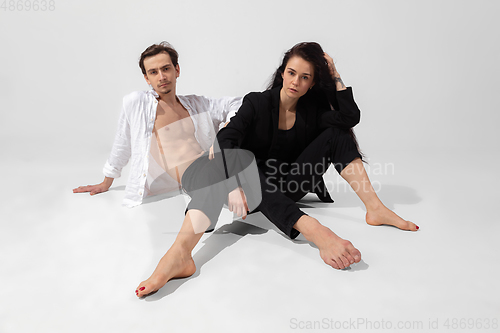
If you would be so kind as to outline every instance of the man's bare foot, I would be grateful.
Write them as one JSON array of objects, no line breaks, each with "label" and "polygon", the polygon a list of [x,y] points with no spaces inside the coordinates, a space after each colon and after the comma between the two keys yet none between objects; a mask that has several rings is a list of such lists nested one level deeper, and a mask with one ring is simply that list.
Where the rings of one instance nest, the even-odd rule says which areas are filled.
[{"label": "man's bare foot", "polygon": [[175,248],[170,248],[162,258],[150,278],[140,283],[136,290],[136,294],[138,297],[142,297],[152,293],[163,287],[168,281],[174,278],[184,278],[193,275],[196,271],[196,267],[191,255]]},{"label": "man's bare foot", "polygon": [[319,248],[321,257],[325,263],[336,269],[343,269],[349,267],[351,264],[360,262],[361,258],[361,252],[355,248],[350,241],[341,238],[328,228],[320,224],[317,220],[306,215],[303,215],[294,226],[294,228],[301,232],[307,240],[311,241]]},{"label": "man's bare foot", "polygon": [[371,225],[375,226],[386,225],[391,225],[403,230],[416,231],[420,228],[413,223],[405,220],[400,217],[392,211],[383,205],[379,206],[379,207],[367,210],[366,217],[366,222]]}]

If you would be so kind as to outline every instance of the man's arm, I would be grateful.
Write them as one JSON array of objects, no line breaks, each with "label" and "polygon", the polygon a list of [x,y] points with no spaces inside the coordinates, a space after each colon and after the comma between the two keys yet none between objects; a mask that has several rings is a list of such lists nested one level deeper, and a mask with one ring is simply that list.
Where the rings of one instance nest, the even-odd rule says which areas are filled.
[{"label": "man's arm", "polygon": [[73,193],[79,193],[90,192],[90,195],[94,195],[100,193],[108,191],[108,190],[111,186],[115,178],[105,177],[102,183],[94,185],[80,186],[77,188],[73,189]]},{"label": "man's arm", "polygon": [[219,130],[226,126],[230,119],[230,118],[234,116],[242,104],[242,97],[224,97],[220,98],[210,98],[210,104],[209,111],[216,130]]},{"label": "man's arm", "polygon": [[[223,97],[221,98],[211,98],[210,103],[209,112],[213,122],[216,130],[220,130],[228,125],[231,117],[233,117],[241,106],[242,102],[242,97]],[[214,159],[214,146],[212,145],[209,151],[209,159]]]},{"label": "man's arm", "polygon": [[103,169],[103,171],[105,178],[101,183],[93,185],[80,186],[77,188],[73,189],[73,193],[81,193],[90,192],[90,195],[106,192],[111,186],[115,178],[120,177],[122,168],[127,164],[131,155],[130,126],[126,114],[126,98],[124,98],[122,110],[119,118],[117,131],[110,155]]}]

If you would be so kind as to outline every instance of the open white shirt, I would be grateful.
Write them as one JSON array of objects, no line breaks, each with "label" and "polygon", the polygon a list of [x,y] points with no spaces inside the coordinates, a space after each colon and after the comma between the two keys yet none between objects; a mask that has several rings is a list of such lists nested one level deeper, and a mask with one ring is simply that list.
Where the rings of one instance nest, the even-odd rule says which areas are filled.
[{"label": "open white shirt", "polygon": [[[131,166],[129,178],[126,186],[123,206],[133,207],[141,204],[143,199],[149,191],[145,188],[147,179],[149,184],[158,176],[149,174],[149,156],[152,132],[154,127],[159,96],[154,90],[132,92],[123,98],[123,104],[119,119],[117,131],[110,155],[103,169],[104,177],[119,178],[123,167],[131,160]],[[204,96],[188,95],[186,96],[177,96],[182,105],[188,110],[195,128],[195,137],[203,150],[207,152],[214,142],[217,131],[234,115],[241,105],[242,97],[209,98]],[[165,183],[165,192],[179,189],[179,184],[173,179],[169,177]]]}]

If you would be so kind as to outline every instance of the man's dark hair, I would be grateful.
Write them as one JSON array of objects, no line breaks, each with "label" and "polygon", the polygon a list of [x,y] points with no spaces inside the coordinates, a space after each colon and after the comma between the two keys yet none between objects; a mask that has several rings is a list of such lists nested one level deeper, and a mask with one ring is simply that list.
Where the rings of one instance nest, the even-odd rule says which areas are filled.
[{"label": "man's dark hair", "polygon": [[144,65],[144,60],[145,58],[154,56],[161,53],[168,53],[174,66],[177,66],[178,62],[178,52],[174,49],[172,45],[165,41],[164,41],[159,44],[154,44],[150,46],[142,53],[139,61],[139,65],[143,74],[146,75],[146,71]]}]

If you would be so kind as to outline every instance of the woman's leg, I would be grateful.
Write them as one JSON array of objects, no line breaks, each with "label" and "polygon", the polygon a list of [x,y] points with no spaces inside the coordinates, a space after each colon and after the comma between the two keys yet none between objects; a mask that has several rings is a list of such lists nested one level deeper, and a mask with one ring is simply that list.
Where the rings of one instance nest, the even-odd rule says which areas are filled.
[{"label": "woman's leg", "polygon": [[416,231],[420,228],[410,221],[406,221],[390,210],[381,202],[373,188],[360,158],[356,158],[343,169],[340,174],[349,184],[364,204],[367,210],[366,217],[366,222],[371,225],[391,225],[404,230]]},{"label": "woman's leg", "polygon": [[[329,128],[324,131],[309,144],[290,167],[289,173],[286,178],[287,182],[286,187],[286,195],[295,201],[299,200],[309,192],[318,194],[318,197],[329,198],[329,195],[323,181],[323,176],[332,163],[338,172],[356,158],[361,157],[354,142],[347,131],[333,128]],[[329,202],[326,200],[322,199],[322,201]]]},{"label": "woman's leg", "polygon": [[[365,170],[354,142],[346,130],[334,129],[327,129],[316,138],[304,151],[297,160],[296,164],[300,165],[299,170],[304,171],[299,174],[292,174],[287,177],[287,181],[297,183],[302,190],[286,194],[293,199],[298,200],[309,191],[312,191],[309,185],[314,184],[318,177],[322,177],[331,162],[341,176],[347,181],[364,204],[367,210],[366,218],[366,222],[371,225],[391,225],[401,229],[414,231],[418,230],[418,226],[411,222],[404,220],[386,207],[383,204],[376,194]],[[323,171],[318,174],[318,170]],[[298,188],[295,183],[294,188]]]},{"label": "woman's leg", "polygon": [[358,263],[361,259],[361,252],[353,246],[351,242],[340,237],[327,227],[322,225],[319,221],[307,215],[304,215],[295,223],[294,228],[304,235],[306,239],[314,243],[318,248],[320,252],[320,256],[325,263],[336,269],[342,269],[347,267],[354,263]]},{"label": "woman's leg", "polygon": [[[322,133],[298,158],[299,169],[307,171],[300,174],[289,175],[286,180],[296,182],[302,190],[287,193],[288,197],[298,200],[308,192],[314,191],[309,186],[316,183],[317,177],[322,175],[330,163],[334,163],[335,168],[350,185],[364,203],[367,209],[366,222],[372,225],[389,224],[405,230],[418,230],[417,225],[402,219],[383,205],[372,187],[354,143],[346,131],[329,129]],[[294,229],[303,234],[305,238],[318,246],[321,258],[328,264],[335,268],[344,268],[353,263],[361,261],[361,254],[350,242],[341,238],[310,216],[302,215],[293,226]],[[309,172],[310,170],[323,170],[323,172]]]},{"label": "woman's leg", "polygon": [[361,260],[361,253],[347,240],[341,238],[328,228],[320,224],[319,221],[309,216],[299,209],[294,201],[289,197],[280,191],[278,186],[274,184],[266,177],[264,172],[258,169],[261,177],[262,201],[259,210],[274,224],[283,232],[293,239],[302,233],[306,239],[310,241],[316,245],[320,252],[320,256],[325,263],[336,269],[343,269]]}]

